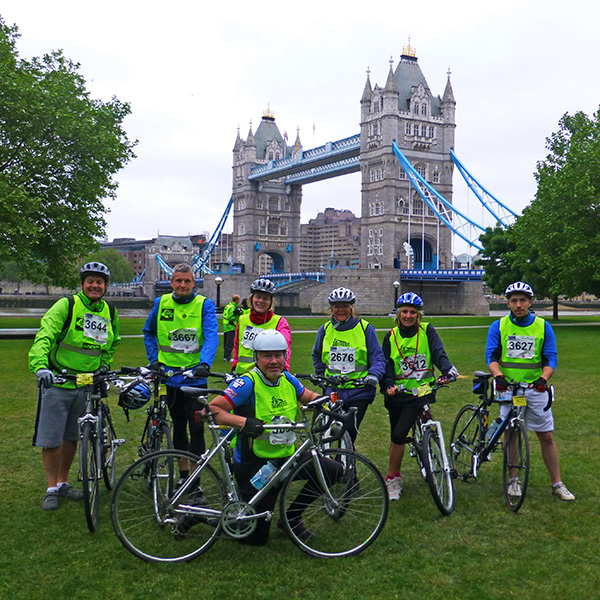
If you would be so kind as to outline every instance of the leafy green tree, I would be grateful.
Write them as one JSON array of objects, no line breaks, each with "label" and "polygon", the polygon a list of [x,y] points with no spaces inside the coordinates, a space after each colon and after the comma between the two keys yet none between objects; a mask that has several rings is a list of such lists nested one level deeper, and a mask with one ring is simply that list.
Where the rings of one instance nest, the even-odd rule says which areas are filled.
[{"label": "leafy green tree", "polygon": [[29,61],[19,58],[16,46],[19,35],[17,26],[8,26],[0,16],[0,263],[18,258],[25,278],[31,281],[71,286],[76,283],[73,267],[80,258],[98,246],[96,239],[104,234],[106,225],[103,199],[114,196],[118,185],[112,178],[134,155],[132,150],[136,142],[129,141],[122,127],[123,120],[130,112],[130,106],[113,97],[108,103],[91,98],[85,87],[85,81],[79,72],[79,65],[64,57],[60,50]]},{"label": "leafy green tree", "polygon": [[113,248],[109,248],[100,250],[89,255],[86,259],[82,261],[80,266],[88,262],[96,261],[105,264],[108,268],[111,274],[111,282],[118,283],[128,283],[132,281],[134,276],[134,271],[131,265],[118,251]]},{"label": "leafy green tree", "polygon": [[545,160],[539,162],[535,176],[538,183],[536,197],[512,226],[504,230],[499,228],[489,229],[480,238],[483,244],[482,258],[479,262],[486,270],[485,280],[495,293],[500,293],[510,281],[521,279],[531,284],[538,297],[549,297],[553,300],[554,318],[558,318],[558,295],[574,296],[586,292],[600,295],[600,131],[599,112],[591,118],[581,112],[572,116],[565,114],[559,124],[559,130],[545,141],[549,153]]}]

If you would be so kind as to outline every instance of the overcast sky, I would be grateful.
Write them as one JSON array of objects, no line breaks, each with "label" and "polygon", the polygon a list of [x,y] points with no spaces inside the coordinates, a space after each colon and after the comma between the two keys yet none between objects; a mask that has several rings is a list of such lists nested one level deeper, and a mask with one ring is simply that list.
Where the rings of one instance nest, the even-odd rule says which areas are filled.
[{"label": "overcast sky", "polygon": [[[535,196],[535,163],[546,156],[545,139],[558,129],[558,121],[565,112],[595,112],[600,104],[600,36],[598,32],[600,5],[594,0],[505,0],[500,3],[465,0],[416,2],[380,0],[372,3],[329,0],[294,2],[230,2],[107,0],[92,3],[79,0],[3,0],[0,13],[6,22],[20,27],[19,54],[26,59],[59,49],[79,64],[92,96],[108,101],[113,95],[132,104],[132,114],[124,123],[130,139],[138,139],[137,157],[116,176],[119,184],[116,201],[108,201],[108,237],[150,238],[157,234],[182,235],[214,230],[231,195],[232,150],[238,129],[245,140],[251,120],[254,132],[269,104],[281,132],[287,131],[292,144],[298,127],[304,149],[359,133],[361,97],[369,67],[372,84],[385,85],[391,56],[395,66],[409,37],[433,95],[443,95],[449,68],[457,106],[456,153],[473,175],[501,200],[519,213]],[[325,207],[348,208],[360,216],[360,177],[359,173],[304,186],[303,223]],[[454,203],[481,222],[482,214],[455,171]],[[225,230],[232,231],[232,216]]]}]

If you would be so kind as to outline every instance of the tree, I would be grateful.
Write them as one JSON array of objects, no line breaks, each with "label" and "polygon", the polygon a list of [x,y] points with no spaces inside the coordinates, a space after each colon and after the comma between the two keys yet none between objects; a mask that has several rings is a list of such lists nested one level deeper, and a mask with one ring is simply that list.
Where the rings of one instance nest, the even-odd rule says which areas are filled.
[{"label": "tree", "polygon": [[554,319],[558,318],[558,295],[574,296],[586,292],[600,295],[600,125],[598,112],[591,118],[580,111],[572,116],[565,114],[559,123],[559,130],[546,140],[546,147],[550,152],[545,160],[538,162],[535,176],[538,183],[536,197],[512,226],[506,229],[489,229],[480,238],[483,244],[482,259],[479,263],[486,269],[485,281],[498,294],[509,282],[521,279],[531,284],[538,297],[549,297],[553,299]]},{"label": "tree", "polygon": [[79,72],[79,65],[64,57],[60,50],[29,61],[19,58],[16,47],[19,35],[17,26],[7,26],[0,16],[0,263],[18,258],[25,278],[32,281],[74,286],[73,265],[99,245],[96,240],[104,234],[105,226],[103,198],[114,197],[117,185],[112,176],[135,156],[132,150],[136,143],[128,140],[121,123],[130,112],[130,106],[113,97],[108,103],[91,98],[85,87],[85,81]]},{"label": "tree", "polygon": [[109,248],[100,250],[89,255],[86,259],[82,261],[80,266],[88,262],[96,261],[105,264],[108,268],[111,274],[111,282],[118,283],[128,283],[132,282],[134,276],[134,272],[133,268],[130,264],[118,251],[113,248]]}]

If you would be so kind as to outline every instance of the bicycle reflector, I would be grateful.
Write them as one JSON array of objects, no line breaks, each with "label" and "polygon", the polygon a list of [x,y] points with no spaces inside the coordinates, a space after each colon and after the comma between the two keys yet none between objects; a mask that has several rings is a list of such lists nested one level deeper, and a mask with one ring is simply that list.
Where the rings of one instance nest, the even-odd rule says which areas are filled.
[{"label": "bicycle reflector", "polygon": [[118,404],[123,408],[129,410],[135,410],[143,407],[150,399],[152,395],[152,392],[148,384],[140,380],[135,380],[128,385],[120,394]]}]

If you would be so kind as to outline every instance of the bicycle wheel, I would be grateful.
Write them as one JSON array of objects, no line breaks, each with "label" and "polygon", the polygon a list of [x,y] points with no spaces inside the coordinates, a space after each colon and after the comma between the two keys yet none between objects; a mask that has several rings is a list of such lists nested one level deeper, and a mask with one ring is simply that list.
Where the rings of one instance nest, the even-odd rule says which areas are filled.
[{"label": "bicycle wheel", "polygon": [[444,461],[445,449],[436,430],[429,426],[425,431],[423,437],[423,463],[427,475],[426,479],[429,486],[436,505],[442,514],[446,516],[451,514],[454,509],[454,491],[452,478],[449,469],[444,469]]},{"label": "bicycle wheel", "polygon": [[[201,458],[189,452],[174,450],[166,450],[146,455],[128,467],[118,482],[113,495],[111,506],[111,516],[114,529],[121,543],[135,556],[146,561],[167,562],[189,561],[209,549],[216,541],[221,530],[220,520],[225,500],[224,488],[219,476],[210,464],[199,462]],[[175,486],[178,476],[177,466],[180,459],[190,460],[190,465],[199,465],[191,476],[195,484],[179,496]]]},{"label": "bicycle wheel", "polygon": [[374,542],[381,532],[386,522],[389,505],[388,494],[384,480],[377,468],[365,457],[357,453],[340,449],[330,449],[323,451],[320,459],[325,481],[325,490],[318,480],[313,457],[309,456],[295,467],[285,481],[280,496],[280,519],[293,542],[302,550],[311,555],[319,557],[331,557],[348,556],[361,552]]},{"label": "bicycle wheel", "polygon": [[412,431],[411,455],[416,458],[419,470],[423,479],[426,479],[426,472],[423,461],[423,444],[422,433],[421,429],[420,424],[414,424]]},{"label": "bicycle wheel", "polygon": [[116,448],[114,448],[114,440],[116,440],[116,434],[113,426],[109,406],[102,404],[103,425],[104,439],[101,446],[102,452],[102,472],[105,485],[107,490],[113,490],[116,478],[115,461],[115,456]]},{"label": "bicycle wheel", "polygon": [[451,433],[450,442],[450,465],[460,479],[464,481],[473,476],[473,457],[478,451],[481,432],[481,424],[479,412],[477,407],[473,405],[465,405],[459,412],[454,422]]},{"label": "bicycle wheel", "polygon": [[92,533],[97,530],[99,519],[99,488],[100,468],[99,451],[100,445],[98,442],[93,425],[90,423],[84,423],[82,433],[79,449],[80,466],[83,485],[82,489],[84,509],[88,528]]},{"label": "bicycle wheel", "polygon": [[[528,484],[529,470],[530,466],[528,438],[524,423],[520,421],[508,427],[505,435],[504,448],[503,480],[505,500],[508,508],[515,512],[519,510],[524,501]],[[511,478],[518,477],[518,485],[515,481],[511,484]]]}]

